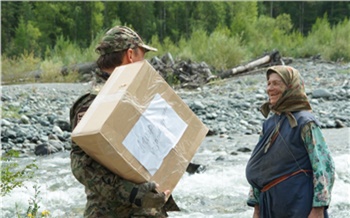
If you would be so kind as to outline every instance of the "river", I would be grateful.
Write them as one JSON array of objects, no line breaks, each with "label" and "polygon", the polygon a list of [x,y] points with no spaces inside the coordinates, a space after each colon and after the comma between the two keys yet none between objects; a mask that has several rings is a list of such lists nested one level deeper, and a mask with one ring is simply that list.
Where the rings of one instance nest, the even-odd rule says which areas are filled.
[{"label": "river", "polygon": [[[207,168],[203,172],[190,175],[186,173],[178,183],[172,194],[182,211],[169,213],[170,217],[177,218],[210,218],[244,218],[252,217],[252,208],[248,207],[245,202],[249,188],[248,184],[245,178],[245,167],[251,152],[240,152],[239,148],[253,148],[259,135],[235,135],[228,137],[210,136],[205,139],[191,162],[202,164]],[[34,197],[35,190],[32,186],[39,185],[39,211],[48,210],[51,217],[82,217],[84,206],[86,202],[83,186],[75,180],[70,171],[70,164],[69,151],[64,151],[49,156],[39,157],[32,156],[18,159],[20,165],[27,164],[35,160],[39,168],[34,178],[25,182],[23,187],[16,188],[8,195],[1,199],[1,218],[13,218],[20,214],[23,218],[29,205],[28,200]],[[341,129],[324,129],[323,131],[330,148],[336,167],[336,178],[332,194],[332,200],[329,209],[329,217],[340,218],[350,218],[350,127]]]}]

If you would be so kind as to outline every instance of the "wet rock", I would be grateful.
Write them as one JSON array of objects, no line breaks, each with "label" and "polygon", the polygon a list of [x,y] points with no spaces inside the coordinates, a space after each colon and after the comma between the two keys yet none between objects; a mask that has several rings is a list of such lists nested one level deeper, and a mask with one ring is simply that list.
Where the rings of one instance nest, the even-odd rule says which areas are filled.
[{"label": "wet rock", "polygon": [[244,147],[242,148],[237,149],[237,151],[246,153],[247,152],[251,152],[251,149]]},{"label": "wet rock", "polygon": [[238,153],[233,151],[234,152],[232,152],[229,154],[235,156],[238,155]]},{"label": "wet rock", "polygon": [[214,160],[216,161],[224,161],[225,160],[224,156],[221,155]]},{"label": "wet rock", "polygon": [[318,90],[314,90],[312,93],[312,97],[315,98],[328,98],[332,97],[332,95],[328,90],[322,89],[316,89]]},{"label": "wet rock", "polygon": [[22,115],[20,119],[21,123],[25,124],[29,124],[30,122],[30,118],[25,115]]},{"label": "wet rock", "polygon": [[69,122],[65,120],[57,120],[53,123],[56,125],[62,130],[65,131],[71,131],[71,127]]},{"label": "wet rock", "polygon": [[345,128],[346,126],[341,120],[337,119],[335,121],[335,127],[338,128]]},{"label": "wet rock", "polygon": [[186,172],[190,174],[200,173],[205,171],[206,167],[203,165],[193,163],[189,163],[188,167],[186,168]]},{"label": "wet rock", "polygon": [[11,129],[6,129],[2,131],[2,134],[4,138],[15,139],[16,139],[17,135],[17,132]]},{"label": "wet rock", "polygon": [[47,142],[39,145],[35,147],[34,151],[35,155],[39,156],[42,155],[47,155],[55,153],[59,151],[62,151],[64,147],[64,145],[59,141],[58,141],[51,140]]},{"label": "wet rock", "polygon": [[11,122],[5,119],[1,119],[1,126],[8,126],[6,127],[13,125]]}]

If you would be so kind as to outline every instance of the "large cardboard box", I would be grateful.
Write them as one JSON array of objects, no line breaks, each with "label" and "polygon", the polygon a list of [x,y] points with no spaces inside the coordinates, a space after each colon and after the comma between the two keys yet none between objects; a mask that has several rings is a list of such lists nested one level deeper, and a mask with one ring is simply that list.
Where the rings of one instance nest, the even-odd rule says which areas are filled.
[{"label": "large cardboard box", "polygon": [[138,183],[149,181],[154,181],[160,185],[159,190],[173,190],[180,179],[208,131],[208,129],[198,118],[151,65],[145,60],[116,68],[72,133],[72,140],[77,144],[90,156],[113,172],[126,179]]}]

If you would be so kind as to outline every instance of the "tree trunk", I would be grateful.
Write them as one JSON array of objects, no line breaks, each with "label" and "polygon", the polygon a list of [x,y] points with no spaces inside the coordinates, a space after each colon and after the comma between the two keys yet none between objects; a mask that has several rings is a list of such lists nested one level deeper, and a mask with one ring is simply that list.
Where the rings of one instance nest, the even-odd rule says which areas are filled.
[{"label": "tree trunk", "polygon": [[262,57],[252,61],[244,65],[241,65],[224,72],[218,76],[221,78],[226,78],[234,76],[245,72],[250,71],[256,68],[282,64],[283,66],[284,64],[284,63],[278,51],[273,51],[269,54],[265,55]]}]

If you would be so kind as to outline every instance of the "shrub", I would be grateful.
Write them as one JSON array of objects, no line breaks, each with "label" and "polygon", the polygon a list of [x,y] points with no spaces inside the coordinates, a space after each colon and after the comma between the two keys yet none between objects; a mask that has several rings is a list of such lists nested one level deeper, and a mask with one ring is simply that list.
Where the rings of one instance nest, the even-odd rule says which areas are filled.
[{"label": "shrub", "polygon": [[241,45],[239,38],[234,36],[230,37],[230,33],[228,29],[222,28],[215,31],[209,36],[206,52],[202,57],[203,61],[214,67],[218,69],[225,70],[223,69],[231,68],[241,63],[242,60],[246,60],[247,57],[245,49]]},{"label": "shrub", "polygon": [[279,51],[282,55],[282,56],[291,54],[291,50],[299,45],[303,35],[292,32],[293,27],[290,15],[285,14],[281,14],[275,19],[270,17],[264,16],[260,16],[255,23],[252,24],[253,28],[250,28],[250,39],[247,43],[248,50],[250,51],[254,57],[259,56],[263,53],[267,51],[271,51],[275,49]]},{"label": "shrub", "polygon": [[42,217],[40,218],[46,217],[50,217],[50,212],[47,210],[42,210],[40,214],[39,210],[40,206],[39,205],[41,198],[40,196],[39,198],[40,192],[40,186],[36,185],[33,186],[34,190],[34,197],[32,197],[28,200],[29,204],[27,209],[25,213],[22,212],[17,203],[15,204],[16,208],[16,214],[18,218],[19,218],[22,216],[24,216],[29,218],[33,218]]},{"label": "shrub", "polygon": [[34,82],[34,76],[32,72],[36,70],[38,70],[40,63],[40,58],[35,57],[33,53],[30,53],[24,52],[21,56],[17,57],[10,58],[3,54],[1,59],[2,65],[2,74],[1,72],[2,79],[2,83],[7,84],[12,83],[10,84],[17,83],[27,83]]},{"label": "shrub", "polygon": [[4,196],[13,190],[14,188],[23,186],[22,185],[25,180],[33,177],[35,172],[34,170],[39,168],[33,163],[29,164],[22,168],[18,169],[19,165],[15,162],[13,160],[14,157],[18,157],[19,153],[18,151],[11,150],[3,157],[1,157],[1,185],[0,183],[1,196]]},{"label": "shrub", "polygon": [[181,39],[179,45],[180,50],[178,56],[181,59],[189,59],[196,62],[200,62],[203,61],[217,69],[226,69],[234,66],[238,64],[247,57],[246,50],[241,47],[239,38],[235,37],[230,37],[230,31],[226,28],[217,28],[213,33],[209,35],[202,29],[198,29],[193,32],[189,40]]},{"label": "shrub", "polygon": [[323,59],[330,60],[327,56],[325,51],[328,51],[328,55],[332,49],[336,46],[337,42],[336,41],[333,45],[332,42],[332,38],[334,33],[333,33],[327,18],[327,14],[322,18],[318,18],[315,23],[312,27],[311,31],[304,40],[302,47],[300,50],[299,56],[304,57],[308,57],[320,54],[321,55]]},{"label": "shrub", "polygon": [[60,36],[57,40],[55,45],[53,49],[49,55],[47,53],[45,59],[51,59],[66,65],[79,63],[85,60],[84,54],[83,53],[79,46],[74,43],[70,42],[69,40],[65,40],[63,36]]},{"label": "shrub", "polygon": [[56,61],[52,60],[46,60],[41,63],[41,68],[42,72],[39,81],[44,83],[47,82],[56,82],[61,83],[61,82],[65,83],[69,82],[73,82],[77,81],[79,77],[79,73],[75,71],[71,71],[66,75],[61,74],[61,69],[63,65],[61,61],[59,60]]},{"label": "shrub", "polygon": [[155,56],[161,57],[165,54],[169,52],[170,53],[174,56],[177,56],[180,50],[178,46],[174,43],[172,41],[169,37],[164,38],[163,42],[160,42],[158,36],[156,35],[154,36],[153,36],[151,41],[149,44],[154,47],[159,51],[155,52],[147,52],[145,58],[148,59],[149,59]]},{"label": "shrub", "polygon": [[313,26],[311,31],[306,38],[300,51],[299,56],[307,57],[319,54],[321,55],[323,59],[333,61],[339,61],[341,60],[346,61],[350,61],[350,23],[348,19],[346,19],[335,26],[331,27],[329,23],[327,17],[326,13],[325,16],[316,20],[316,22]]},{"label": "shrub", "polygon": [[338,61],[344,61],[349,62],[350,60],[350,24],[349,20],[345,19],[344,21],[333,27],[331,32],[332,32],[329,45],[332,45],[325,48],[322,53],[323,58],[327,60]]}]

